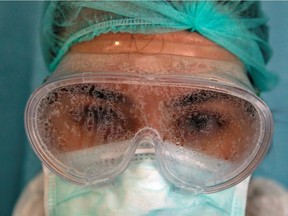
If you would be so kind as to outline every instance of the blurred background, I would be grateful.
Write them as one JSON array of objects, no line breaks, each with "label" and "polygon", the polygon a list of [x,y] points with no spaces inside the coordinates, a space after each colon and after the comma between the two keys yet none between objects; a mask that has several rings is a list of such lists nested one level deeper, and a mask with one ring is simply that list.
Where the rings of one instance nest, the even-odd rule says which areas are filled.
[{"label": "blurred background", "polygon": [[[23,121],[25,104],[29,96],[37,86],[41,85],[42,81],[48,74],[41,55],[41,50],[39,36],[39,27],[42,14],[43,2],[37,1],[28,2],[22,1],[18,2],[8,1],[4,2],[0,1],[0,98],[0,206],[0,216],[11,215],[12,210],[17,198],[27,183],[41,168],[41,164],[30,148],[25,134]],[[262,96],[272,111],[275,121],[275,128],[273,144],[269,154],[255,173],[255,175],[267,177],[274,180],[288,188],[288,72],[288,2],[282,1],[266,1],[262,3],[263,9],[269,17],[270,35],[270,40],[274,53],[272,58],[268,66],[270,70],[274,71],[280,75],[280,84],[271,92],[262,94]]]}]

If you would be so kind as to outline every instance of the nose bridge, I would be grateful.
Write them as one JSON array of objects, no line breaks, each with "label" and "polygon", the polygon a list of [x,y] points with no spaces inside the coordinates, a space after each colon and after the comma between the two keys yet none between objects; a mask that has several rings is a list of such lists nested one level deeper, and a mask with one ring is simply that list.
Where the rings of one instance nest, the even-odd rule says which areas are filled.
[{"label": "nose bridge", "polygon": [[[146,127],[146,131],[149,127],[151,128],[159,130],[161,119],[160,117],[161,115],[159,107],[163,99],[163,94],[159,91],[163,91],[163,89],[158,87],[152,84],[150,85],[146,85],[140,86],[137,92],[137,101],[140,105],[140,112],[142,116],[144,124],[144,127]],[[145,131],[144,128],[143,131]]]}]

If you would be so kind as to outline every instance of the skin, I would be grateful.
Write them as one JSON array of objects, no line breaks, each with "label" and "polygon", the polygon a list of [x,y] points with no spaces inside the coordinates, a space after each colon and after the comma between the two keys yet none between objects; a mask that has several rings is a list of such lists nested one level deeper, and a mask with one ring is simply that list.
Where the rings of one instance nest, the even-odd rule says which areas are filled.
[{"label": "skin", "polygon": [[[243,65],[239,59],[228,51],[196,33],[183,31],[179,32],[154,35],[145,35],[122,33],[115,34],[111,33],[98,36],[91,41],[75,44],[62,60],[59,66],[49,79],[52,80],[61,76],[82,71],[97,72],[130,72],[138,74],[168,74],[195,75],[197,76],[221,78],[229,82],[239,83],[249,89],[253,91],[253,88],[248,78]],[[215,72],[215,68],[207,68],[208,60],[214,64],[223,63],[230,66],[233,70],[225,68],[230,72],[221,70],[219,74]],[[195,66],[195,59],[202,60],[203,64]]]},{"label": "skin", "polygon": [[[105,143],[129,139],[143,127],[150,127],[156,129],[160,134],[162,141],[172,142],[185,148],[191,148],[207,155],[226,160],[236,160],[243,157],[249,148],[249,139],[253,139],[256,133],[257,119],[251,117],[251,113],[245,112],[245,104],[242,100],[220,99],[220,95],[213,99],[189,106],[179,105],[175,101],[182,99],[193,91],[182,88],[175,88],[167,86],[165,92],[160,88],[137,85],[131,87],[124,85],[108,85],[100,85],[101,89],[108,90],[118,88],[118,92],[120,92],[128,98],[124,102],[96,99],[86,94],[78,93],[72,98],[66,93],[57,94],[57,101],[46,108],[45,114],[52,124],[57,134],[57,143],[55,151],[68,152],[93,147],[97,143]],[[183,32],[179,32],[155,35],[132,35],[127,33],[109,34],[99,36],[90,41],[74,45],[64,58],[54,74],[50,77],[50,81],[64,75],[86,71],[97,73],[102,72],[110,72],[114,73],[127,72],[134,74],[157,75],[167,74],[218,78],[227,82],[250,89],[252,88],[243,66],[239,59],[226,50],[196,33]],[[237,68],[232,75],[225,70],[214,70],[213,66],[207,67],[205,62],[220,62]],[[110,118],[113,127],[108,128],[102,127],[102,132],[97,131],[102,120],[94,116],[100,114]],[[89,64],[87,58],[81,59],[81,64],[74,64],[70,59],[77,59],[80,55],[90,57],[95,64]],[[79,102],[74,110],[67,110],[67,107],[75,107],[71,100]],[[87,113],[93,116],[93,122],[87,120]],[[193,65],[195,59],[200,59],[202,64]],[[65,115],[50,115],[56,110]],[[186,140],[197,140],[200,142],[186,143]],[[112,131],[118,130],[119,136]],[[118,110],[116,114],[110,110]],[[237,123],[234,119],[240,119]]]}]

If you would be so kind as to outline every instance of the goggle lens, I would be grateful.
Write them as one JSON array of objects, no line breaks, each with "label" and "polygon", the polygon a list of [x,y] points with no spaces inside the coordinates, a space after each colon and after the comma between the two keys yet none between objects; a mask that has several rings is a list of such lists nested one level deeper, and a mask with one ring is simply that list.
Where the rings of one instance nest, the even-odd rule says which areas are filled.
[{"label": "goggle lens", "polygon": [[240,97],[216,90],[185,85],[167,85],[163,84],[123,83],[104,82],[88,83],[81,84],[71,84],[55,88],[40,97],[34,108],[33,128],[37,138],[31,141],[43,161],[52,167],[57,166],[56,171],[67,178],[71,176],[93,182],[111,178],[119,174],[125,170],[134,154],[141,138],[138,132],[146,128],[153,128],[157,135],[152,139],[160,169],[165,176],[177,185],[189,188],[195,187],[209,188],[234,178],[250,164],[258,153],[263,139],[263,117],[259,109],[250,102]]}]

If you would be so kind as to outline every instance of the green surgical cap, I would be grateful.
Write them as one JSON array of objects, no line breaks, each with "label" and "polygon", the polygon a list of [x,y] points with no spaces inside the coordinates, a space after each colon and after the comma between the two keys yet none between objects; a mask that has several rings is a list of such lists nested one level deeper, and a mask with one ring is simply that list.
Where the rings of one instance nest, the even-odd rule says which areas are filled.
[{"label": "green surgical cap", "polygon": [[267,70],[265,65],[271,56],[271,51],[268,41],[268,36],[267,19],[261,11],[259,2],[245,1],[170,1],[166,0],[150,1],[90,1],[53,1],[48,4],[43,20],[42,39],[44,51],[44,56],[51,71],[55,70],[64,55],[72,45],[81,42],[91,40],[96,36],[110,32],[122,32],[148,34],[163,33],[186,30],[192,32],[197,32],[219,45],[225,48],[238,57],[245,65],[252,82],[255,88],[260,91],[265,91],[270,90],[277,84],[277,76]]}]

